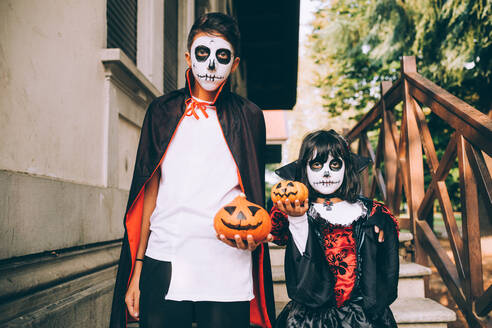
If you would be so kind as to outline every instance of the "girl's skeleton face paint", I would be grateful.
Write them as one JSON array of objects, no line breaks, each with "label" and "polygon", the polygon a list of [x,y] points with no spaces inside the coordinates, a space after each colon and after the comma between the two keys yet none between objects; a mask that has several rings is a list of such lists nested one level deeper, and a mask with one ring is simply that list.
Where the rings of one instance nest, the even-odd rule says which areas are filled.
[{"label": "girl's skeleton face paint", "polygon": [[308,180],[312,188],[321,194],[326,195],[332,194],[340,188],[343,182],[344,178],[345,166],[343,160],[340,158],[335,158],[330,154],[328,157],[326,162],[322,163],[316,158],[316,151],[312,160],[308,161],[307,170],[307,174]]},{"label": "girl's skeleton face paint", "polygon": [[192,73],[202,88],[208,91],[214,91],[229,77],[234,60],[232,45],[221,37],[207,35],[196,38],[191,47],[191,53]]}]

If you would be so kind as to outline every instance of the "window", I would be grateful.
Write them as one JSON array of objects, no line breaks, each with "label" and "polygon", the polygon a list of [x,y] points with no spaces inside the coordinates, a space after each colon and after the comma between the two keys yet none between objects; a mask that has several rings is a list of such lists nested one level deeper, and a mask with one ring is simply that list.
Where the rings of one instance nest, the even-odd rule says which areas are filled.
[{"label": "window", "polygon": [[163,84],[164,93],[167,93],[173,90],[177,89],[178,59],[178,0],[165,0],[164,3],[164,79]]},{"label": "window", "polygon": [[107,48],[119,48],[136,64],[137,40],[137,0],[107,0]]}]

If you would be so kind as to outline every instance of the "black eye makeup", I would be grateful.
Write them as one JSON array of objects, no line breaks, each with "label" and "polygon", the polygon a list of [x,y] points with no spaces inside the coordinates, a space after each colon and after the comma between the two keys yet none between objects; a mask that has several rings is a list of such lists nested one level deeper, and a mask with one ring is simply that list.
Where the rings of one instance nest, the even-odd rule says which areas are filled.
[{"label": "black eye makeup", "polygon": [[222,64],[228,64],[231,60],[231,51],[227,49],[223,48],[221,48],[216,51],[216,57],[219,63]]},{"label": "black eye makeup", "polygon": [[320,171],[322,169],[323,165],[324,164],[316,160],[311,160],[309,163],[309,165],[312,171]]},{"label": "black eye makeup", "polygon": [[209,56],[210,54],[210,50],[208,47],[204,46],[197,46],[195,49],[195,56],[197,60],[197,61],[202,62],[206,60]]},{"label": "black eye makeup", "polygon": [[330,160],[329,166],[332,171],[338,171],[342,168],[343,164],[342,160],[337,158]]}]

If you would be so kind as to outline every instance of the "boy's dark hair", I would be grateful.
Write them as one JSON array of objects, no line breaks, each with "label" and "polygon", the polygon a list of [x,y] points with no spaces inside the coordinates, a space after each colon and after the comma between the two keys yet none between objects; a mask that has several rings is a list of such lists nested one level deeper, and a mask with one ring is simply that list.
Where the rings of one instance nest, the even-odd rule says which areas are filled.
[{"label": "boy's dark hair", "polygon": [[300,181],[308,187],[310,200],[314,201],[319,194],[310,185],[307,176],[307,166],[309,161],[312,160],[316,150],[316,159],[322,163],[326,162],[330,154],[336,158],[341,158],[344,162],[345,166],[344,179],[340,188],[336,191],[335,196],[352,203],[355,202],[360,192],[360,183],[357,168],[347,142],[343,137],[333,130],[319,130],[309,134],[304,138],[300,149],[298,161],[300,170]]},{"label": "boy's dark hair", "polygon": [[190,51],[193,40],[196,34],[203,32],[215,35],[220,34],[232,45],[235,57],[239,57],[240,53],[240,34],[238,25],[234,18],[228,15],[221,13],[208,13],[200,16],[194,23],[189,33],[187,43],[188,52]]}]

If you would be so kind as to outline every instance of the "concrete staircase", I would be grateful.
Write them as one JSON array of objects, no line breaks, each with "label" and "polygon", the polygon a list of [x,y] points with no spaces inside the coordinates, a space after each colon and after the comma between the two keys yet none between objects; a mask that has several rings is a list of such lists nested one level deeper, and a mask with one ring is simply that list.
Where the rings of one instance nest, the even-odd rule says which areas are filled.
[{"label": "concrete staircase", "polygon": [[[452,322],[456,320],[456,314],[452,311],[431,299],[425,298],[424,291],[424,277],[432,274],[430,269],[417,264],[405,261],[401,258],[400,269],[400,276],[398,290],[398,298],[391,306],[394,315],[399,327],[412,328],[422,327],[437,328],[446,328],[448,322]],[[278,315],[289,300],[285,284],[285,277],[283,265],[285,249],[270,243],[270,252],[272,267],[272,271],[276,310]],[[413,239],[412,234],[403,230],[400,234],[400,245],[407,244]],[[405,248],[401,247],[403,252]]]}]

